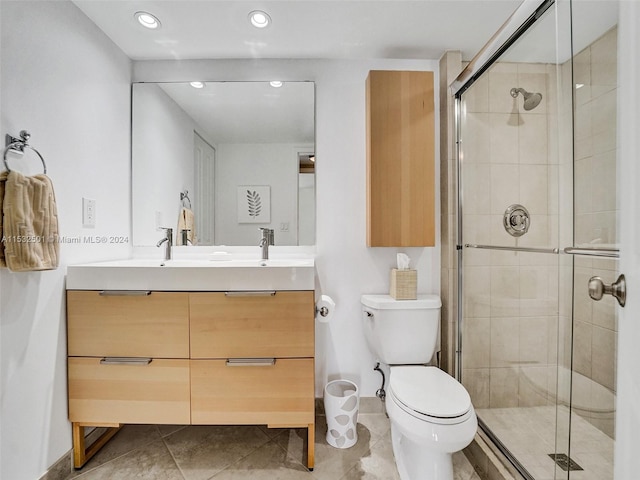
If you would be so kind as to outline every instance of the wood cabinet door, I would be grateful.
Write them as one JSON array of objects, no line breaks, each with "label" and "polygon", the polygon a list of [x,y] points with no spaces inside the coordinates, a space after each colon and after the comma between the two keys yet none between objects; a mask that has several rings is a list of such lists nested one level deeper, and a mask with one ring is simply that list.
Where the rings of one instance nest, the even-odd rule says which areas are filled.
[{"label": "wood cabinet door", "polygon": [[313,291],[280,291],[274,294],[257,295],[253,292],[209,293],[190,293],[191,334],[191,358],[214,358],[273,357],[277,358],[292,357],[313,357],[315,348],[314,339],[314,326],[315,308]]},{"label": "wood cabinet door", "polygon": [[423,71],[371,71],[366,81],[367,187],[367,245],[373,247],[384,247],[435,246],[435,136],[434,85],[433,72]]},{"label": "wood cabinet door", "polygon": [[129,357],[174,358],[189,358],[189,293],[169,292],[153,292],[149,295],[138,296],[101,294],[97,291],[67,291],[67,308],[68,352],[69,356],[106,356]]},{"label": "wood cabinet door", "polygon": [[107,365],[99,358],[72,357],[68,359],[69,419],[73,422],[85,422],[90,424],[121,423],[190,424],[190,388],[189,359],[169,360],[153,359],[149,364],[127,364],[127,359],[111,359],[112,363]]},{"label": "wood cabinet door", "polygon": [[302,359],[275,359],[273,364],[267,363],[261,366],[258,359],[252,364],[240,366],[228,365],[226,360],[191,360],[191,386],[192,424],[256,424],[279,425],[305,425],[314,423],[314,361],[311,357]]}]

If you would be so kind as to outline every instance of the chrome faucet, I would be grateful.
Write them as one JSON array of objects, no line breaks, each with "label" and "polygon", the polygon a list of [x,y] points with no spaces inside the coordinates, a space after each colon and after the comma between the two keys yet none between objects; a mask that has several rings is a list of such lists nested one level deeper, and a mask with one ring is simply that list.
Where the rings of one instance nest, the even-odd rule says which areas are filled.
[{"label": "chrome faucet", "polygon": [[172,228],[168,228],[162,227],[166,234],[164,238],[157,242],[157,247],[160,247],[165,242],[165,249],[164,260],[170,260],[172,257]]},{"label": "chrome faucet", "polygon": [[267,260],[269,257],[269,248],[268,250],[269,245],[274,245],[274,230],[266,228],[260,228],[262,235],[261,239],[259,243],[259,247],[261,247],[262,255],[262,260]]},{"label": "chrome faucet", "polygon": [[181,239],[181,243],[184,247],[190,244],[193,245],[192,241],[188,238],[189,232],[192,230],[188,229],[182,229],[181,231],[180,229]]}]

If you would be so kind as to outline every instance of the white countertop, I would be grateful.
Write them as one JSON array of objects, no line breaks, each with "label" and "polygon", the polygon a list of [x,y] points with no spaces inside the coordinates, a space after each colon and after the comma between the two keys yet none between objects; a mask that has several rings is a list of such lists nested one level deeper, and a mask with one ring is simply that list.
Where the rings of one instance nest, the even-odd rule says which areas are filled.
[{"label": "white countertop", "polygon": [[70,290],[142,290],[165,291],[245,291],[268,290],[315,290],[315,262],[312,256],[281,256],[266,260],[260,260],[259,256],[236,255],[225,253],[214,253],[200,256],[185,256],[166,261],[156,258],[133,258],[67,266],[66,288]]}]

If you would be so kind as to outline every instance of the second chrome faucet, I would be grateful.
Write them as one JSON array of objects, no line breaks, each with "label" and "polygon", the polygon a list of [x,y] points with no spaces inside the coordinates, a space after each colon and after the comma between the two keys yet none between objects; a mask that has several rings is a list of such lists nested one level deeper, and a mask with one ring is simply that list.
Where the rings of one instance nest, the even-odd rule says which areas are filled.
[{"label": "second chrome faucet", "polygon": [[165,249],[164,260],[169,260],[172,258],[173,228],[168,228],[162,227],[163,230],[165,230],[165,236],[157,243],[157,247],[159,247],[163,244],[165,244]]},{"label": "second chrome faucet", "polygon": [[269,257],[269,245],[274,245],[274,229],[264,228],[260,228],[262,234],[261,239],[259,243],[259,247],[261,247],[262,257],[261,255],[262,260],[267,260]]}]

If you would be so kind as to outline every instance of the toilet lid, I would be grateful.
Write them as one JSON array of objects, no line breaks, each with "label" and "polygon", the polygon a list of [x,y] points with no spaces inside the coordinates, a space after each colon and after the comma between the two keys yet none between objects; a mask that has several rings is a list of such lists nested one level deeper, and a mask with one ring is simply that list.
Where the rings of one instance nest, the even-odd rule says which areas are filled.
[{"label": "toilet lid", "polygon": [[442,418],[449,418],[462,416],[471,409],[471,399],[465,388],[450,375],[436,367],[422,366],[397,366],[391,368],[390,388],[397,399],[410,409],[428,416]]}]

